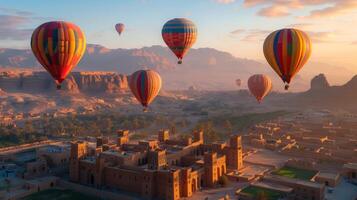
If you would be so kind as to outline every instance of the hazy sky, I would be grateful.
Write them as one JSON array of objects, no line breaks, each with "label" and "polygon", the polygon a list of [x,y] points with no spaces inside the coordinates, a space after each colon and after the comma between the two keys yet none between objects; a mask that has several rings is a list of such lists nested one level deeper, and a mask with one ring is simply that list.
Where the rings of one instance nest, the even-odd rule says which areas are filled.
[{"label": "hazy sky", "polygon": [[[135,48],[154,45],[164,45],[161,36],[162,25],[171,18],[180,17],[190,18],[198,27],[198,40],[194,48],[210,47],[229,52],[238,57],[242,57],[263,60],[262,44],[265,37],[274,30],[286,27],[295,27],[306,31],[312,39],[313,45],[312,61],[317,61],[347,68],[357,73],[357,11],[357,0],[351,0],[62,0],[58,1],[46,0],[0,0],[0,47],[29,48],[30,37],[33,29],[44,22],[52,20],[61,20],[70,21],[80,26],[87,36],[87,42],[100,44],[110,48]],[[118,22],[126,24],[127,29],[120,39],[114,29],[114,24]]]}]

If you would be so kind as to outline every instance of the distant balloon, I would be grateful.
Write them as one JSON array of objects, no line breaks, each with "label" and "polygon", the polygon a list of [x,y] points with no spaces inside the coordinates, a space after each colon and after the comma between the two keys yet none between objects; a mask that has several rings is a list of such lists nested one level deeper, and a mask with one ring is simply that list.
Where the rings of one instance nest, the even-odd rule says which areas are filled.
[{"label": "distant balloon", "polygon": [[248,80],[248,87],[250,91],[255,97],[259,103],[260,103],[267,94],[271,91],[272,87],[272,83],[271,79],[267,76],[262,74],[258,74],[251,76]]},{"label": "distant balloon", "polygon": [[236,79],[236,84],[239,88],[241,85],[241,79]]},{"label": "distant balloon", "polygon": [[31,47],[34,54],[37,59],[40,63],[51,75],[55,79],[58,89],[62,88],[60,84],[61,84],[66,77],[71,71],[80,61],[85,51],[86,47],[86,39],[84,34],[78,26],[69,22],[57,21],[51,21],[53,22],[48,22],[41,25],[35,29],[32,35],[31,42]]},{"label": "distant balloon", "polygon": [[183,18],[177,18],[170,20],[164,24],[162,31],[162,36],[164,41],[176,56],[179,59],[178,64],[181,64],[183,58],[188,51],[193,45],[195,42],[197,38],[197,29],[194,23],[191,21],[187,19]]},{"label": "distant balloon", "polygon": [[285,84],[285,89],[289,89],[289,84],[291,80],[307,62],[311,54],[311,43],[309,38],[307,34],[300,30],[291,28],[285,29],[278,30],[270,34],[265,40],[263,49],[264,53],[266,59],[273,69],[281,78]]},{"label": "distant balloon", "polygon": [[145,107],[143,111],[147,111],[147,108],[149,104],[153,101],[158,94],[161,88],[162,82],[160,75],[156,72],[152,70],[139,70],[132,74],[129,79],[129,86],[133,94],[140,103]]},{"label": "distant balloon", "polygon": [[119,35],[123,34],[122,33],[125,29],[125,25],[123,23],[119,23],[115,25],[115,28]]}]

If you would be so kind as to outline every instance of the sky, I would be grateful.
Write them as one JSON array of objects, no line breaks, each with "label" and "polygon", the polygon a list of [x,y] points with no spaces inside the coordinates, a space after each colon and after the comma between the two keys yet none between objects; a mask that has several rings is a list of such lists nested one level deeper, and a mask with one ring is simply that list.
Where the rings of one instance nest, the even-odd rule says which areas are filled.
[{"label": "sky", "polygon": [[[87,36],[87,42],[93,44],[99,44],[109,48],[137,48],[155,45],[165,45],[161,37],[161,28],[166,21],[176,17],[183,17],[191,19],[196,25],[198,29],[198,39],[193,48],[209,47],[228,52],[237,57],[260,60],[264,60],[262,47],[265,37],[271,32],[278,29],[289,27],[298,28],[308,33],[312,40],[313,48],[311,62],[320,62],[346,68],[357,73],[357,27],[357,0],[351,0],[63,0],[59,1],[45,0],[0,0],[0,48],[29,48],[32,30],[44,22],[55,20],[70,21],[80,26]],[[119,22],[126,24],[126,32],[119,38],[114,29],[114,25]]]}]

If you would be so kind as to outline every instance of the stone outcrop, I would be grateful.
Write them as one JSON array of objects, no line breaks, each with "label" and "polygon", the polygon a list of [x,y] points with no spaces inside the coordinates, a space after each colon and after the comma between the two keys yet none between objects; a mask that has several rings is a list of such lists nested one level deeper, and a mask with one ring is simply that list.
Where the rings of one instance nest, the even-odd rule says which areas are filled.
[{"label": "stone outcrop", "polygon": [[316,76],[311,80],[311,90],[317,90],[329,88],[330,86],[325,75],[324,74],[320,74]]},{"label": "stone outcrop", "polygon": [[[112,93],[124,91],[128,88],[127,77],[123,75],[111,72],[72,72],[62,84],[62,90],[64,90],[73,93],[86,93],[90,94],[107,93]],[[55,84],[52,78],[48,73],[43,71],[37,72],[0,72],[0,90],[7,92],[13,92],[36,93],[46,93],[55,91]]]}]

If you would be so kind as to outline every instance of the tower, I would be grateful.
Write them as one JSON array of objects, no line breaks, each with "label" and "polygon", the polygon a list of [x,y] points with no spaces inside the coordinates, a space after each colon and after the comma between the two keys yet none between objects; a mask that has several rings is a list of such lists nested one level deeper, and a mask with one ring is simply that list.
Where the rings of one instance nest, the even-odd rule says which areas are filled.
[{"label": "tower", "polygon": [[213,153],[209,152],[211,153],[205,153],[204,158],[204,162],[205,178],[205,182],[206,186],[210,187],[214,186],[217,182],[218,181],[217,166],[217,153]]},{"label": "tower", "polygon": [[166,162],[166,152],[165,150],[157,149],[155,150],[150,150],[148,153],[148,168],[154,170],[158,170],[167,165]]},{"label": "tower", "polygon": [[228,168],[234,170],[240,170],[243,166],[243,159],[242,144],[242,140],[241,136],[235,135],[231,136],[229,143],[231,143],[230,144],[226,151],[227,165]]},{"label": "tower", "polygon": [[193,136],[194,134],[194,141],[196,142],[200,142],[202,145],[204,141],[203,131],[199,130],[200,131],[194,131]]},{"label": "tower", "polygon": [[118,147],[128,142],[129,140],[129,130],[119,130],[117,134],[117,145]]},{"label": "tower", "polygon": [[72,143],[71,144],[70,165],[69,174],[70,172],[70,180],[76,182],[80,181],[79,180],[79,161],[87,155],[87,143],[85,142],[74,142]]},{"label": "tower", "polygon": [[168,140],[169,140],[169,131],[167,130],[162,130],[164,129],[160,130],[158,134],[158,138],[159,142],[164,142]]}]

